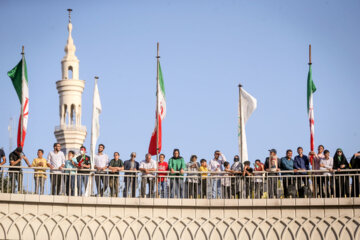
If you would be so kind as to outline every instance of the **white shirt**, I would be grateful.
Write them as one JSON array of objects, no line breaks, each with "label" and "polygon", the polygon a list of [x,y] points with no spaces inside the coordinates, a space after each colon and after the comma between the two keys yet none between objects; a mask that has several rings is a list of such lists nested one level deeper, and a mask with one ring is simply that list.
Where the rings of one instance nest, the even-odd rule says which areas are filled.
[{"label": "white shirt", "polygon": [[[326,159],[324,158],[320,160],[320,164],[324,164],[324,167],[320,167],[320,170],[324,170],[333,169],[333,158],[331,157],[328,158],[330,159]],[[331,173],[326,172],[322,175],[331,175]]]},{"label": "white shirt", "polygon": [[[151,159],[150,162],[148,162],[145,160],[141,161],[140,164],[139,168],[142,169],[140,168],[147,169],[155,169],[155,170],[157,169],[156,162],[155,160]],[[153,177],[154,177],[154,173],[152,173],[146,174],[144,171],[142,175],[142,176]]]},{"label": "white shirt", "polygon": [[47,163],[51,164],[55,169],[50,171],[56,173],[60,173],[63,171],[59,170],[54,170],[57,169],[63,165],[65,165],[65,156],[63,152],[61,151],[60,151],[56,153],[54,151],[50,151],[47,158]]},{"label": "white shirt", "polygon": [[94,159],[94,163],[96,167],[101,168],[108,167],[109,163],[109,159],[107,154],[100,154],[102,155],[96,154],[98,155],[95,155]]},{"label": "white shirt", "polygon": [[226,159],[224,155],[222,154],[221,153],[219,157],[216,161],[216,159],[212,159],[210,162],[209,169],[210,167],[210,171],[223,171],[223,165],[225,161],[226,163]]},{"label": "white shirt", "polygon": [[225,186],[226,187],[230,187],[231,185],[231,178],[226,176],[230,176],[230,174],[226,173],[226,175],[225,173],[221,179],[221,185]]}]

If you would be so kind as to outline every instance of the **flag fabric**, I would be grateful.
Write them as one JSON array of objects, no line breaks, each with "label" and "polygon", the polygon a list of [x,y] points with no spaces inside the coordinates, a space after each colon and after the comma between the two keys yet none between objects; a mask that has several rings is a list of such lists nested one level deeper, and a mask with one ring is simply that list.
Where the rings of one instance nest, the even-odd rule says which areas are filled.
[{"label": "flag fabric", "polygon": [[94,164],[94,160],[96,144],[98,138],[100,134],[100,129],[99,116],[102,110],[102,108],[99,93],[98,88],[97,81],[96,79],[95,83],[93,99],[93,109],[92,120],[91,139],[91,164],[93,169]]},{"label": "flag fabric", "polygon": [[[149,146],[149,148],[148,152],[152,155],[156,155],[157,153],[157,138],[158,140],[158,152],[161,152],[162,146],[162,120],[165,118],[166,114],[166,99],[164,83],[160,64],[159,62],[158,69],[159,76],[158,79],[158,84],[157,88],[158,90],[157,99],[157,103],[156,116],[157,120],[155,124],[155,128],[152,134]],[[158,129],[157,127],[157,122],[159,125]]]},{"label": "flag fabric", "polygon": [[[314,121],[313,102],[313,95],[316,90],[316,88],[312,78],[312,71],[311,64],[309,64],[309,69],[307,83],[307,107],[309,119],[310,127],[310,147],[311,151],[314,151]],[[310,159],[312,165],[312,156]]]},{"label": "flag fabric", "polygon": [[242,162],[249,160],[248,158],[247,143],[245,129],[245,125],[246,123],[257,106],[257,100],[243,89],[241,87],[240,90],[240,94],[239,99],[240,97],[238,113],[239,115],[239,125],[238,129],[239,133],[238,134],[239,146],[240,158]]},{"label": "flag fabric", "polygon": [[29,102],[29,94],[28,83],[27,68],[24,56],[17,65],[7,73],[10,78],[17,93],[21,106],[21,111],[19,119],[17,139],[17,146],[23,148],[27,129],[28,120]]}]

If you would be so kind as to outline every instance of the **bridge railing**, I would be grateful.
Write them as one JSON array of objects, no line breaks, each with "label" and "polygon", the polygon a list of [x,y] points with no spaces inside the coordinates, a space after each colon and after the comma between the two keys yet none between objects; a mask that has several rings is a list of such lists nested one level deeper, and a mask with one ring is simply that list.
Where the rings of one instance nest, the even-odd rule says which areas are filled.
[{"label": "bridge railing", "polygon": [[78,196],[117,197],[169,198],[243,199],[282,198],[336,198],[359,197],[360,191],[360,170],[352,169],[330,171],[326,170],[292,171],[269,172],[265,171],[254,171],[249,177],[237,172],[206,172],[186,171],[182,172],[154,171],[145,173],[140,171],[125,171],[113,172],[109,170],[99,172],[95,170],[60,169],[54,169],[34,167],[24,167],[2,166],[0,173],[0,193],[58,195]]}]

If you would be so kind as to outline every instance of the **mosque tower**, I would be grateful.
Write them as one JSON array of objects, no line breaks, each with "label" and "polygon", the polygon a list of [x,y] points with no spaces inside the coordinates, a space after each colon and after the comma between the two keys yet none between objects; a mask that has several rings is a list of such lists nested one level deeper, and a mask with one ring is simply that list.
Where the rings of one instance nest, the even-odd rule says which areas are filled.
[{"label": "mosque tower", "polygon": [[65,47],[65,55],[61,62],[62,68],[62,80],[56,81],[56,86],[59,96],[60,125],[55,127],[55,131],[54,133],[58,143],[60,143],[62,151],[66,153],[71,150],[78,152],[81,146],[84,142],[87,134],[86,127],[81,125],[82,101],[82,95],[85,85],[85,80],[79,80],[79,61],[75,54],[76,47],[73,42],[72,36],[71,9],[68,9],[69,15],[68,31],[69,33],[67,43]]}]

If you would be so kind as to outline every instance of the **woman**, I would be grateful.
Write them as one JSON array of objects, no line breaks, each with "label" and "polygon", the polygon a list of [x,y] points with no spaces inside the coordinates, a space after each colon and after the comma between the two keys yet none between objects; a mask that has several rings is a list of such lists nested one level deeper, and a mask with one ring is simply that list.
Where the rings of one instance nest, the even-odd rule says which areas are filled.
[{"label": "woman", "polygon": [[[324,197],[329,197],[334,194],[333,183],[333,158],[330,157],[330,152],[327,150],[325,150],[324,153],[324,159],[323,157],[320,161],[320,168],[318,169],[323,170],[328,172],[326,172],[322,173],[324,177],[321,178],[321,182],[319,186],[319,188],[323,189],[325,185],[325,190],[323,196]],[[330,190],[329,192],[329,188],[330,186]]]},{"label": "woman", "polygon": [[345,196],[349,197],[349,177],[344,174],[348,173],[343,171],[346,169],[349,169],[349,165],[347,160],[341,148],[338,148],[333,158],[334,163],[333,164],[333,168],[336,172],[335,173],[335,183],[335,187],[336,197],[345,197]]}]

